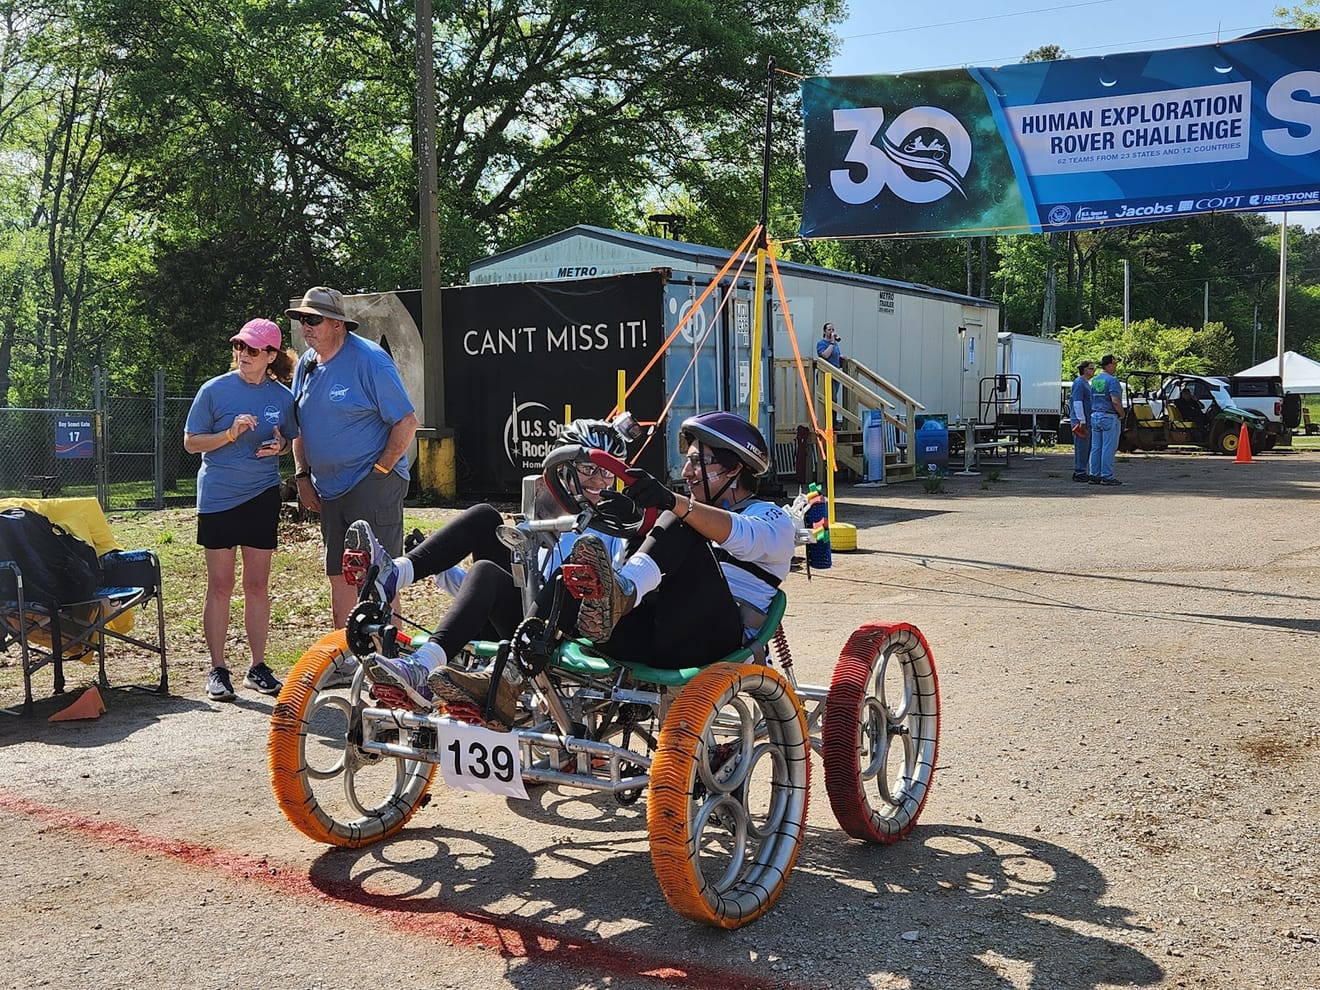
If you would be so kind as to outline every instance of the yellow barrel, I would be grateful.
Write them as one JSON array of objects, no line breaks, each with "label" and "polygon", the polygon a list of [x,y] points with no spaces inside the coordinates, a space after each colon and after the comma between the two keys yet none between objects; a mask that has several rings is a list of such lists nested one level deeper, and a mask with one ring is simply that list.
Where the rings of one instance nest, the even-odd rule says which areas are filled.
[{"label": "yellow barrel", "polygon": [[857,547],[857,530],[855,526],[848,523],[836,521],[830,526],[830,540],[833,551],[840,552],[854,551]]}]

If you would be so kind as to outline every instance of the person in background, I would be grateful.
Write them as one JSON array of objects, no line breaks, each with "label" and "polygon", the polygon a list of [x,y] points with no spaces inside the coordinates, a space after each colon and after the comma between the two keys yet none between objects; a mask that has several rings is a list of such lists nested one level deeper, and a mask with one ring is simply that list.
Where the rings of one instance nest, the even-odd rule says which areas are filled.
[{"label": "person in background", "polygon": [[231,339],[234,358],[232,370],[205,383],[197,393],[186,419],[183,446],[189,453],[202,454],[197,483],[197,543],[204,548],[208,581],[202,622],[211,663],[206,692],[213,701],[231,701],[235,697],[225,652],[236,566],[236,548],[241,546],[244,626],[252,658],[243,685],[268,695],[278,694],[282,686],[265,661],[270,612],[269,575],[277,539],[280,504],[279,458],[298,434],[288,382],[294,365],[294,353],[282,349],[280,328],[268,319],[249,320]]},{"label": "person in background", "polygon": [[293,444],[296,483],[300,502],[309,510],[319,513],[335,628],[343,628],[357,595],[342,577],[344,538],[350,523],[365,518],[391,556],[403,553],[403,505],[410,479],[405,453],[420,425],[393,359],[378,345],[351,332],[360,325],[347,317],[341,292],[321,285],[307,290],[299,305],[286,310],[287,316],[300,322],[308,347],[294,371],[293,392],[301,432]]},{"label": "person in background", "polygon": [[[816,354],[837,369],[841,369],[842,358],[841,343],[842,338],[837,334],[834,324],[827,321],[823,326],[821,339],[816,342]],[[836,428],[842,424],[842,420],[838,413],[838,408],[841,396],[841,385],[836,380],[833,384],[832,395],[835,408],[835,424]]]},{"label": "person in background", "polygon": [[1091,379],[1092,407],[1091,417],[1092,439],[1089,467],[1089,483],[1106,486],[1117,486],[1123,483],[1114,477],[1114,463],[1120,436],[1123,412],[1121,386],[1114,374],[1116,367],[1116,358],[1111,354],[1105,354],[1100,361],[1100,371]]},{"label": "person in background", "polygon": [[1074,466],[1072,478],[1073,482],[1086,482],[1090,480],[1089,465],[1091,446],[1092,395],[1090,381],[1095,374],[1095,363],[1085,359],[1077,367],[1077,376],[1071,386],[1069,408],[1074,450]]}]

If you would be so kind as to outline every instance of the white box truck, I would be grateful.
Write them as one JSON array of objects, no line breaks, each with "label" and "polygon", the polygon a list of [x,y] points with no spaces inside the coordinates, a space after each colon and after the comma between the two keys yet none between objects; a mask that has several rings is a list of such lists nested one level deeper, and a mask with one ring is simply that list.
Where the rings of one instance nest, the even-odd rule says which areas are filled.
[{"label": "white box truck", "polygon": [[1039,439],[1047,441],[1059,435],[1060,417],[1065,416],[1060,383],[1065,377],[1062,367],[1062,343],[1056,339],[1011,332],[998,333],[996,380],[982,387],[982,420],[995,422],[1001,435],[1015,430],[1025,441],[1035,433]]}]

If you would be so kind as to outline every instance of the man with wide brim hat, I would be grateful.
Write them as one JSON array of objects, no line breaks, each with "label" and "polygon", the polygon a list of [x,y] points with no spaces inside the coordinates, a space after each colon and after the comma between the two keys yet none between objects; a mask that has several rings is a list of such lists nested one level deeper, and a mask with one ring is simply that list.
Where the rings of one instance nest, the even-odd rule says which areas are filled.
[{"label": "man with wide brim hat", "polygon": [[403,503],[410,481],[406,451],[420,424],[392,357],[376,343],[352,332],[359,324],[348,318],[340,291],[320,285],[307,290],[299,304],[285,311],[290,319],[299,321],[308,347],[295,368],[292,386],[301,433],[293,445],[296,485],[301,505],[319,514],[335,627],[342,628],[358,595],[344,578],[343,561],[346,534],[353,521],[369,519],[380,543],[394,556],[402,555]]},{"label": "man with wide brim hat", "polygon": [[342,295],[338,290],[321,285],[307,290],[298,306],[285,310],[286,317],[304,322],[303,316],[317,316],[342,322],[348,331],[357,330],[359,323],[349,318],[346,314]]}]

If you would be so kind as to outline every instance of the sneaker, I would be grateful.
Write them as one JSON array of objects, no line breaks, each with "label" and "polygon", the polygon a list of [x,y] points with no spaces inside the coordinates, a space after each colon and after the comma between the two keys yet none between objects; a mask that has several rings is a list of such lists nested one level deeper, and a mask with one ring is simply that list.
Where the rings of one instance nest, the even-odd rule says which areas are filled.
[{"label": "sneaker", "polygon": [[277,695],[283,686],[281,681],[276,677],[265,662],[248,668],[243,682],[245,687],[267,695]]},{"label": "sneaker", "polygon": [[1102,484],[1101,478],[1094,476],[1090,476],[1087,482],[1092,485],[1098,485]]},{"label": "sneaker", "polygon": [[[484,712],[490,688],[492,675],[489,670],[467,671],[442,666],[431,675],[429,683],[434,695],[449,704],[464,705],[474,705]],[[488,727],[498,731],[508,731],[516,720],[520,689],[502,676],[499,681],[489,715],[485,716]]]},{"label": "sneaker", "polygon": [[1089,482],[1090,478],[1089,474],[1079,473],[1072,474],[1072,480],[1075,482],[1085,483]]},{"label": "sneaker", "polygon": [[372,686],[372,696],[387,706],[413,710],[428,711],[432,709],[434,697],[428,683],[429,667],[409,657],[387,658],[373,654],[363,659],[366,675]]},{"label": "sneaker", "polygon": [[[394,600],[398,590],[399,568],[375,537],[368,522],[359,520],[352,523],[345,534],[342,572],[346,582],[352,586],[361,588],[363,593],[372,593],[376,601],[388,603]],[[370,588],[363,587],[366,579],[371,574],[374,567],[374,582]]]},{"label": "sneaker", "polygon": [[1104,486],[1118,486],[1123,484],[1123,482],[1115,478],[1109,478],[1101,479],[1100,484]]},{"label": "sneaker", "polygon": [[609,552],[601,539],[593,534],[586,534],[575,542],[565,563],[565,572],[571,566],[586,570],[593,579],[583,582],[587,590],[581,599],[577,621],[578,631],[593,642],[605,642],[609,640],[618,621],[631,610],[635,602],[635,586],[626,578],[614,572]]},{"label": "sneaker", "polygon": [[231,681],[230,672],[226,667],[212,667],[208,676],[207,693],[209,698],[214,701],[233,701],[236,696]]}]

